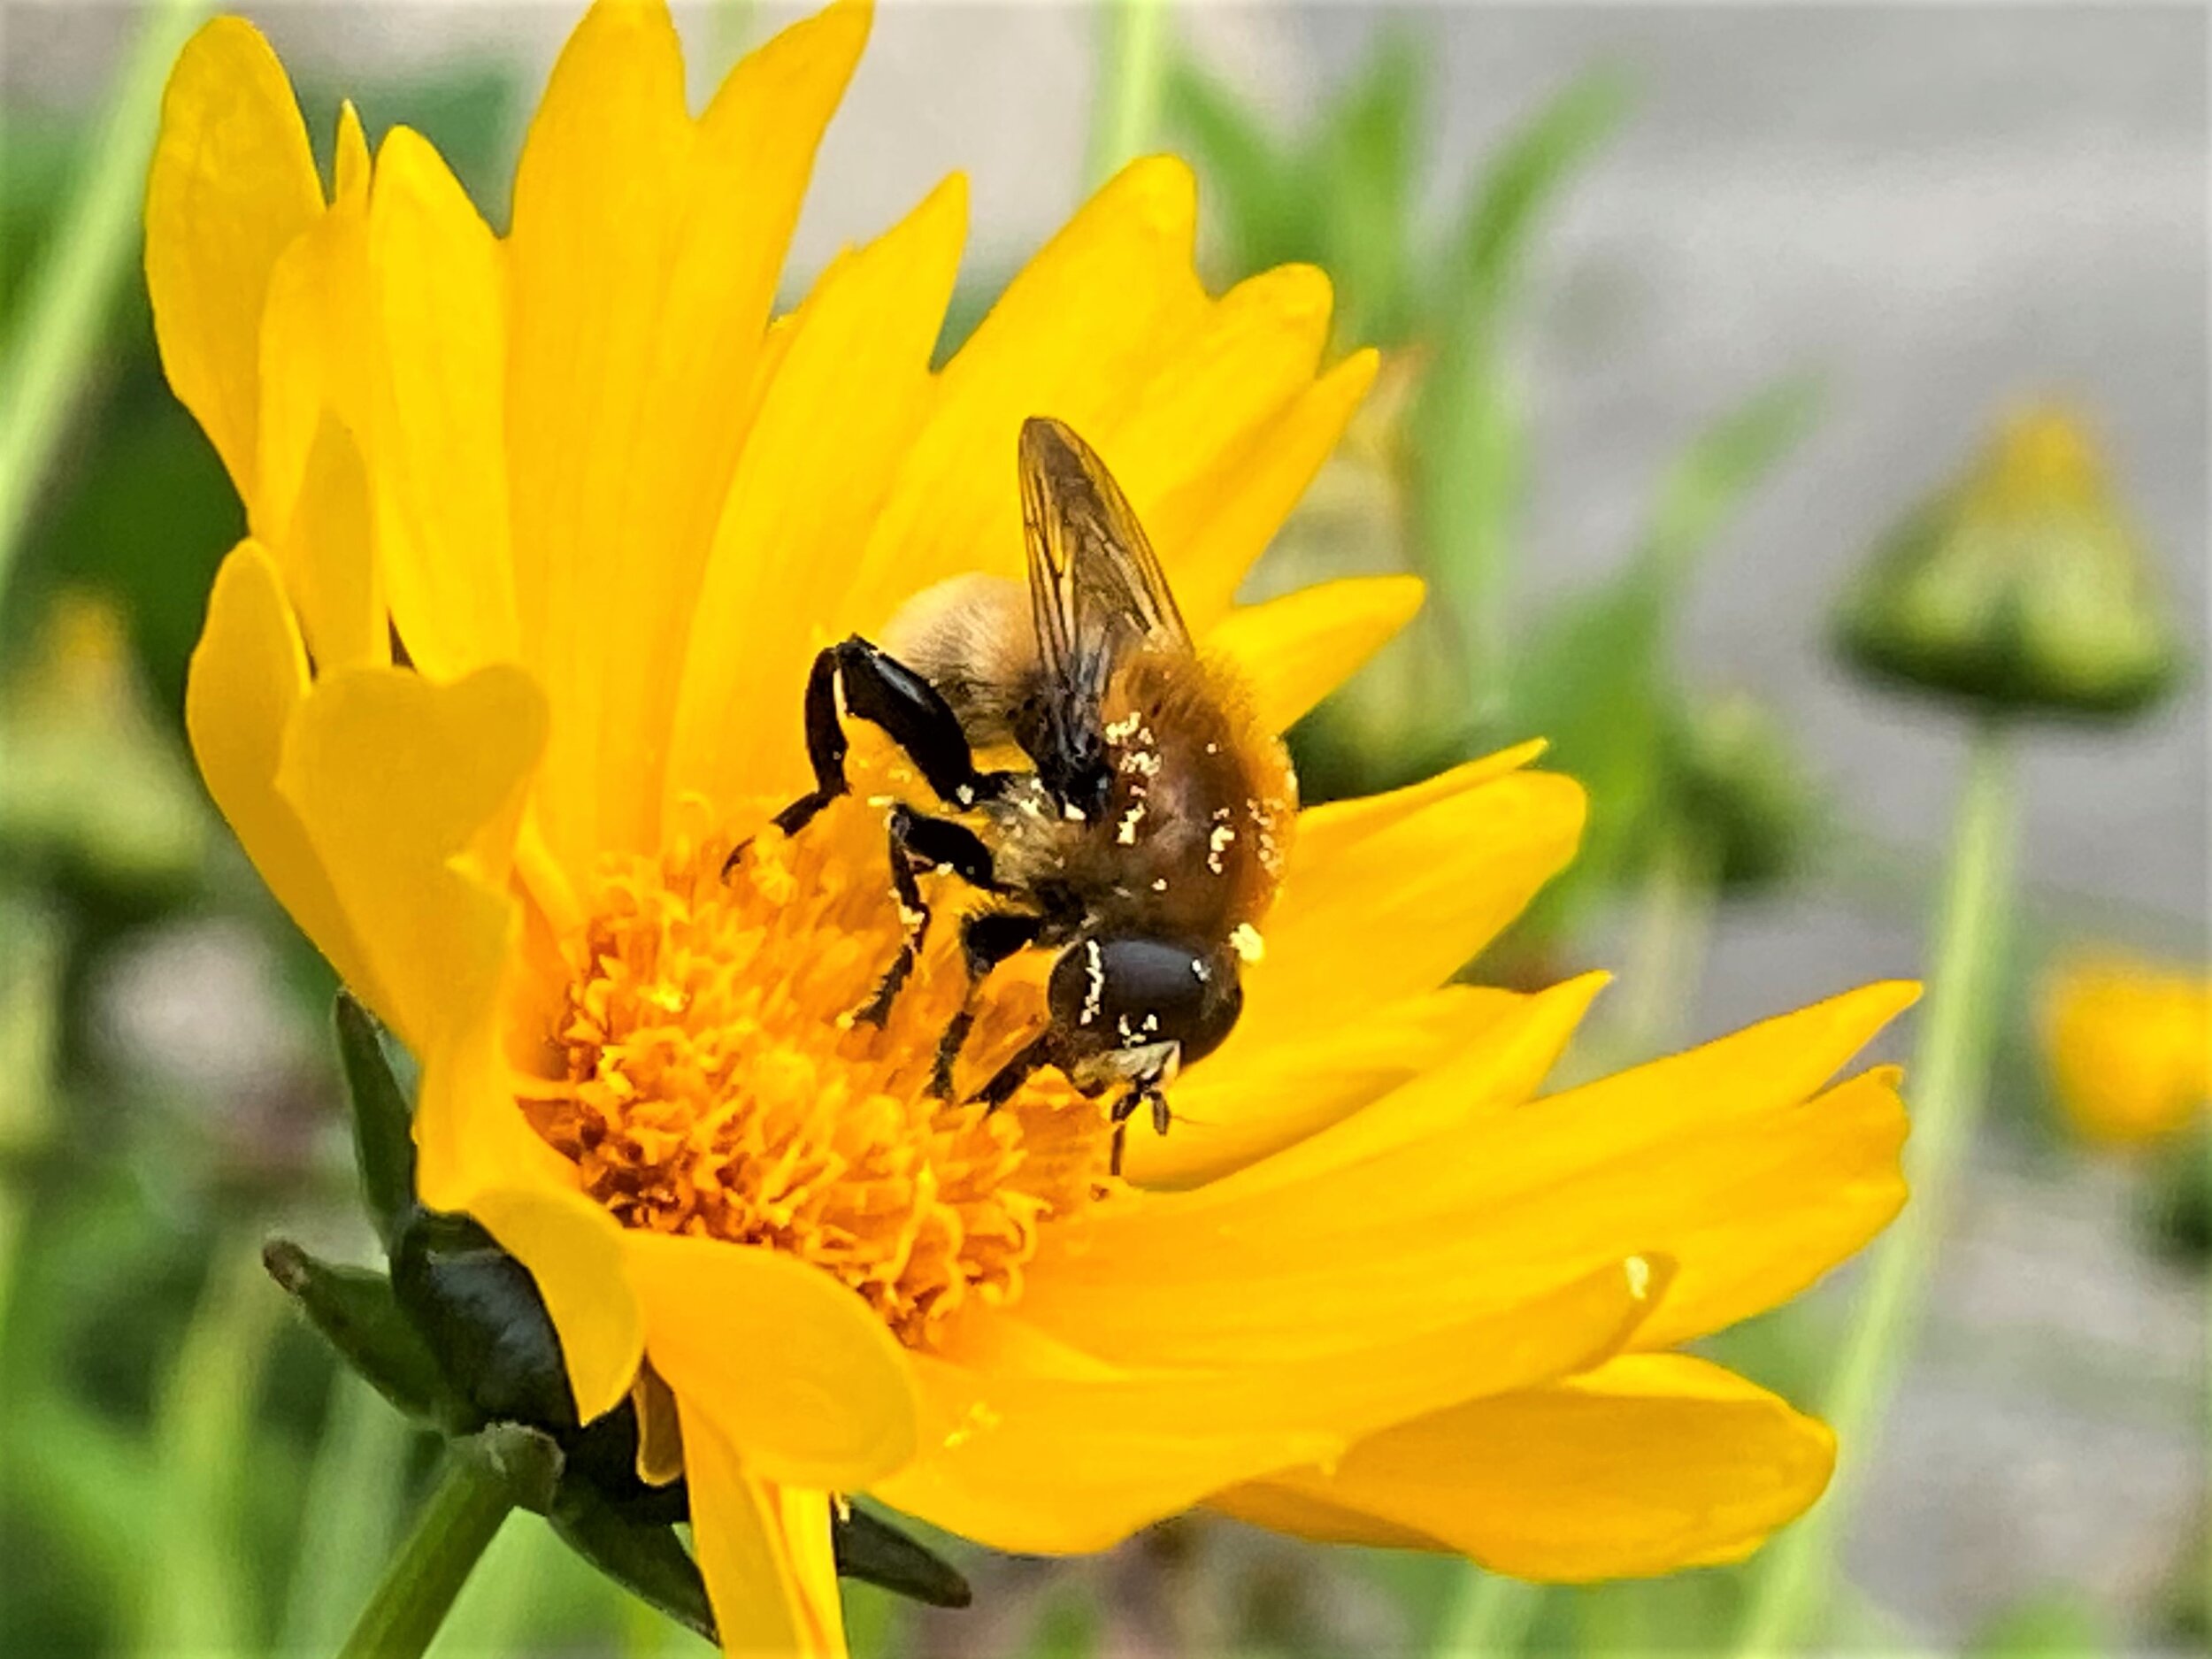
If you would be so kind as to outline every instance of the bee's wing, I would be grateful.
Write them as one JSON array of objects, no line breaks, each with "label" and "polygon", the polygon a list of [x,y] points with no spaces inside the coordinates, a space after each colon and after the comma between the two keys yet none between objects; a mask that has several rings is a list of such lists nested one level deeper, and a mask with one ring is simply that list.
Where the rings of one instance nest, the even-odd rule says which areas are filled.
[{"label": "bee's wing", "polygon": [[1189,651],[1191,640],[1148,540],[1125,497],[1095,452],[1066,425],[1050,418],[1032,417],[1024,423],[1019,447],[1020,476],[1031,594],[1045,700],[1040,772],[1064,801],[1082,801],[1087,772],[1104,763],[1101,703],[1118,659],[1138,646]]},{"label": "bee's wing", "polygon": [[1048,679],[1095,697],[1104,687],[1104,675],[1118,654],[1138,644],[1189,649],[1189,635],[1148,537],[1122,492],[1096,453],[1065,424],[1048,418],[1032,417],[1024,425],[1020,446],[1020,474],[1033,604]]}]

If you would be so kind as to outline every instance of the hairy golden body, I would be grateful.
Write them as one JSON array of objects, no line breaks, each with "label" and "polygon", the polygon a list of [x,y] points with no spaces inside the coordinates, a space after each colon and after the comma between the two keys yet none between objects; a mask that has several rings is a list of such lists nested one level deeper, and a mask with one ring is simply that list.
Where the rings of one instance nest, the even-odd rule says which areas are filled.
[{"label": "hairy golden body", "polygon": [[[1234,670],[1182,649],[1137,648],[1118,662],[1100,705],[1111,788],[1095,818],[1071,817],[1031,776],[976,812],[1002,879],[1029,893],[1079,902],[1093,927],[1252,952],[1279,877],[1297,810],[1294,776],[1281,742],[1258,723]],[[1045,693],[1028,593],[1012,580],[970,575],[918,595],[885,632],[885,648],[930,681],[953,707],[972,745],[986,757],[1010,750],[1021,713]]]}]

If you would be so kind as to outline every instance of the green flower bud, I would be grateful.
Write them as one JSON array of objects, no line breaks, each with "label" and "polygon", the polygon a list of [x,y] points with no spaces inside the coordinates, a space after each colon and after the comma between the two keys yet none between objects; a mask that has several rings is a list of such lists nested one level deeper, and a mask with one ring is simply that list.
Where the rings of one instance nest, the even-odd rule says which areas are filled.
[{"label": "green flower bud", "polygon": [[2080,426],[2059,411],[2037,407],[2014,416],[1975,469],[1909,514],[1844,597],[1841,646],[1855,665],[1880,679],[2001,708],[2117,717],[2140,710],[2171,682],[2178,667],[2177,644],[2138,535],[2113,495],[2101,457]]}]

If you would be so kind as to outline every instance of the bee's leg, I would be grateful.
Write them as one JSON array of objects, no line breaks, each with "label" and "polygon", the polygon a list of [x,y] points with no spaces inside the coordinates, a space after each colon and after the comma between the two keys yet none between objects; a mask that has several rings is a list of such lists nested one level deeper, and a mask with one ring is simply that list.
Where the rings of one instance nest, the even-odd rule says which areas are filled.
[{"label": "bee's leg", "polygon": [[911,972],[932,918],[932,912],[918,887],[918,874],[939,868],[949,868],[986,892],[998,890],[989,852],[978,836],[959,824],[916,813],[902,803],[891,808],[887,823],[891,872],[905,933],[898,954],[872,997],[854,1016],[856,1021],[881,1025]]},{"label": "bee's leg", "polygon": [[975,998],[981,983],[997,965],[1037,941],[1045,925],[1043,918],[1018,912],[987,910],[968,917],[962,926],[961,940],[967,981],[963,1004],[940,1039],[928,1093],[941,1101],[953,1098],[953,1067],[976,1019]]},{"label": "bee's leg", "polygon": [[1115,1102],[1110,1113],[1112,1133],[1110,1173],[1118,1177],[1122,1173],[1128,1122],[1141,1106],[1149,1100],[1153,1102],[1153,1111],[1156,1125],[1159,1123],[1165,1102],[1149,1085],[1133,1088]]},{"label": "bee's leg", "polygon": [[[849,747],[840,720],[837,703],[838,647],[819,651],[811,666],[804,695],[803,713],[805,737],[810,762],[816,777],[816,787],[777,812],[772,821],[786,835],[795,835],[832,800],[848,789],[843,764]],[[726,879],[752,843],[749,836],[733,848],[721,872]]]},{"label": "bee's leg", "polygon": [[982,1088],[971,1097],[971,1102],[982,1102],[991,1110],[1006,1102],[1037,1070],[1057,1062],[1057,1049],[1049,1028],[1023,1048],[996,1072]]},{"label": "bee's leg", "polygon": [[[805,739],[816,787],[778,812],[773,821],[786,834],[796,834],[829,803],[849,788],[843,764],[850,749],[840,711],[881,728],[913,760],[937,796],[954,810],[965,810],[1002,791],[1008,774],[978,772],[971,747],[952,708],[926,680],[858,634],[818,653],[810,672],[803,704]],[[745,851],[741,844],[726,863],[725,874]]]}]

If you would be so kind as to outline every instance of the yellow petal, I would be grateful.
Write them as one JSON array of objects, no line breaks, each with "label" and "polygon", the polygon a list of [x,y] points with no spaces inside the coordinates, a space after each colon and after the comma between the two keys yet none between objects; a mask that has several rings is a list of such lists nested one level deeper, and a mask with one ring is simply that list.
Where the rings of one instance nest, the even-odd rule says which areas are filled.
[{"label": "yellow petal", "polygon": [[320,216],[323,201],[303,120],[282,68],[258,32],[241,19],[221,18],[206,24],[185,47],[169,80],[148,188],[146,271],[158,347],[169,383],[219,452],[242,499],[254,496],[258,406],[258,330],[273,269],[287,246]]},{"label": "yellow petal", "polygon": [[[1381,1327],[1445,1307],[1471,1310],[1509,1304],[1536,1287],[1637,1250],[1679,1258],[1683,1280],[1655,1323],[1653,1340],[1754,1310],[1762,1294],[1786,1294],[1828,1270],[1894,1209],[1897,1110],[1885,1072],[1829,1100],[1802,1103],[1911,997],[1911,987],[1878,985],[1582,1089],[1514,1106],[1511,1091],[1548,1060],[1578,1003],[1567,986],[1531,1004],[1512,1040],[1490,1043],[1309,1141],[1190,1194],[1158,1194],[1091,1222],[1079,1241],[1040,1254],[1023,1304],[1024,1318],[1122,1363],[1168,1363],[1296,1340],[1300,1310],[1314,1329]],[[1779,1225],[1774,1217],[1797,1206],[1802,1223]],[[1738,1209],[1752,1212],[1740,1230],[1724,1218]]]},{"label": "yellow petal", "polygon": [[1606,1248],[1623,1235],[1648,1239],[1678,1258],[1681,1271],[1673,1293],[1639,1340],[1639,1345],[1663,1348],[1701,1336],[1788,1301],[1862,1248],[1894,1217],[1908,1195],[1899,1161],[1908,1125],[1895,1068],[1878,1068],[1802,1103],[1729,1123],[1710,1134],[1686,1134],[1633,1162],[1611,1164],[1578,1183],[1573,1198],[1530,1230],[1521,1248],[1568,1262]]},{"label": "yellow petal", "polygon": [[1329,1540],[1404,1545],[1417,1540],[1466,1555],[1493,1571],[1531,1580],[1578,1582],[1651,1574],[1740,1558],[1820,1496],[1833,1467],[1833,1437],[1773,1395],[1710,1363],[1682,1356],[1634,1356],[1553,1387],[1471,1402],[1385,1432],[1355,1448],[1328,1474],[1306,1470],[1223,1494],[1215,1502],[1234,1516]]},{"label": "yellow petal", "polygon": [[1337,444],[1375,379],[1380,360],[1374,351],[1357,351],[1329,371],[1252,436],[1233,465],[1220,469],[1218,490],[1204,515],[1177,533],[1181,543],[1200,551],[1184,561],[1177,572],[1179,599],[1190,617],[1212,618],[1226,612],[1239,584],[1284,523]]},{"label": "yellow petal", "polygon": [[319,671],[388,664],[390,631],[375,568],[370,487],[358,448],[350,434],[326,411],[319,420],[281,546],[281,564]]},{"label": "yellow petal", "polygon": [[1363,1016],[1343,1029],[1319,1029],[1301,1041],[1259,1046],[1234,1043],[1179,1078],[1172,1093],[1173,1133],[1133,1137],[1126,1148],[1125,1174],[1148,1189],[1182,1188],[1216,1180],[1318,1135],[1479,1044],[1495,1053],[1501,1028],[1509,1029],[1532,999],[1494,988],[1451,985]]},{"label": "yellow petal", "polygon": [[[280,546],[285,541],[304,474],[323,422],[334,418],[353,434],[365,434],[369,365],[367,336],[373,326],[367,239],[368,162],[359,121],[349,104],[342,113],[337,140],[339,188],[332,205],[284,250],[270,273],[259,334],[257,457],[253,494],[248,500],[250,526],[265,541]],[[303,618],[311,645],[317,638],[317,618],[311,611]]]},{"label": "yellow petal", "polygon": [[2202,973],[2107,953],[2079,955],[2062,963],[2045,987],[2039,1012],[2040,1034],[2060,1103],[2075,1130],[2095,1145],[2121,1148],[2156,1143],[2183,1132],[2212,1099],[2212,982]]},{"label": "yellow petal", "polygon": [[1206,635],[1205,649],[1234,664],[1242,680],[1250,687],[1261,724],[1269,731],[1281,733],[1344,681],[1414,616],[1423,600],[1424,584],[1412,576],[1389,575],[1324,582],[1260,604],[1233,610]]},{"label": "yellow petal", "polygon": [[1183,340],[1158,342],[1158,366],[1133,394],[1107,407],[1087,434],[1127,494],[1149,534],[1190,626],[1202,634],[1222,615],[1216,599],[1234,593],[1249,564],[1225,568],[1243,549],[1201,534],[1226,495],[1237,488],[1263,434],[1310,387],[1328,330],[1333,298],[1327,277],[1312,266],[1286,265],[1250,277],[1209,306],[1202,322]]},{"label": "yellow petal", "polygon": [[726,1655],[739,1659],[841,1659],[846,1650],[833,1569],[822,1572],[830,1534],[827,1500],[820,1494],[782,1490],[754,1475],[741,1451],[722,1435],[712,1418],[680,1396],[695,1547]]},{"label": "yellow petal", "polygon": [[369,419],[380,565],[396,625],[412,660],[426,673],[447,679],[518,655],[518,634],[510,554],[505,440],[506,326],[498,246],[459,185],[429,143],[410,130],[396,127],[381,147],[368,217],[369,257],[379,340]]},{"label": "yellow petal", "polygon": [[801,695],[813,653],[862,623],[846,609],[854,573],[851,550],[863,538],[926,404],[930,359],[957,267],[965,222],[965,184],[956,178],[939,188],[887,235],[833,264],[787,326],[780,362],[754,419],[714,541],[689,638],[669,775],[670,799],[695,791],[727,808],[748,793],[795,795],[808,781],[800,716]]},{"label": "yellow petal", "polygon": [[685,1405],[687,1432],[695,1416],[707,1417],[761,1478],[816,1489],[856,1490],[890,1473],[910,1459],[917,1443],[917,1399],[908,1356],[862,1300],[824,1271],[767,1248],[634,1231],[626,1236],[633,1281],[644,1305],[651,1363]]},{"label": "yellow petal", "polygon": [[816,148],[867,35],[867,7],[847,4],[794,27],[741,63],[697,126],[685,112],[680,51],[663,6],[601,4],[587,17],[563,53],[531,132],[518,173],[511,251],[516,353],[511,397],[513,483],[526,646],[555,703],[551,791],[541,802],[548,841],[573,877],[588,876],[595,852],[657,847],[664,766],[698,585],[743,429],[730,419],[734,390],[749,384]]},{"label": "yellow petal", "polygon": [[[1527,1276],[1504,1285],[1482,1252],[1486,1235],[1475,1217],[1453,1217],[1449,1236],[1436,1236],[1431,1214],[1387,1201],[1369,1238],[1348,1227],[1330,1197],[1341,1180],[1407,1160],[1438,1160],[1470,1184],[1509,1162],[1511,1112],[1540,1082],[1601,982],[1594,976],[1501,1008],[1495,1024],[1459,1056],[1303,1142],[1190,1193],[1154,1194],[1091,1218],[1079,1236],[1048,1238],[1029,1271],[1021,1317],[1060,1340],[1128,1367],[1266,1363],[1346,1343],[1381,1343],[1393,1333],[1443,1315],[1509,1303],[1531,1292]],[[1478,1164],[1447,1140],[1452,1134],[1494,1141]]]},{"label": "yellow petal", "polygon": [[1325,1461],[1377,1428],[1471,1397],[1517,1389],[1595,1363],[1617,1348],[1664,1286],[1665,1264],[1640,1263],[1585,1276],[1500,1315],[1451,1322],[1376,1344],[1317,1354],[1302,1360],[1216,1371],[1075,1378],[964,1370],[939,1360],[917,1360],[931,1404],[933,1433],[924,1456],[879,1491],[895,1506],[996,1548],[1034,1554],[1098,1549],[1225,1485],[1233,1468],[1258,1471],[1291,1446],[1290,1462]]},{"label": "yellow petal", "polygon": [[1457,774],[1464,787],[1415,786],[1425,803],[1409,813],[1393,795],[1336,803],[1302,814],[1279,898],[1263,926],[1267,955],[1245,975],[1247,1041],[1282,1041],[1320,1022],[1340,1023],[1443,982],[1482,949],[1573,856],[1585,815],[1581,787],[1560,774],[1513,772],[1499,777],[1488,762],[1475,762]]},{"label": "yellow petal", "polygon": [[1136,161],[1105,186],[1018,274],[936,382],[929,419],[910,449],[862,557],[853,605],[876,629],[904,597],[956,574],[978,569],[1015,577],[1024,569],[1016,477],[1016,442],[1021,422],[1032,414],[1052,413],[1088,434],[1117,396],[1125,396],[1204,314],[1205,296],[1191,265],[1196,213],[1194,182],[1187,165],[1169,157]]},{"label": "yellow petal", "polygon": [[193,751],[211,794],[274,895],[357,995],[388,1018],[392,1005],[296,810],[278,792],[277,779],[286,732],[309,687],[306,656],[273,559],[250,540],[234,549],[219,569],[210,596],[206,622],[190,663],[185,716]]},{"label": "yellow petal", "polygon": [[447,685],[398,670],[343,670],[320,680],[290,724],[277,786],[296,811],[360,938],[375,979],[388,995],[391,1023],[419,1055],[436,1050],[457,1020],[472,1017],[499,981],[518,922],[506,885],[522,798],[544,744],[543,699],[520,671],[500,665]]}]

